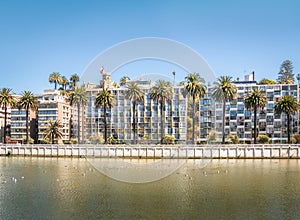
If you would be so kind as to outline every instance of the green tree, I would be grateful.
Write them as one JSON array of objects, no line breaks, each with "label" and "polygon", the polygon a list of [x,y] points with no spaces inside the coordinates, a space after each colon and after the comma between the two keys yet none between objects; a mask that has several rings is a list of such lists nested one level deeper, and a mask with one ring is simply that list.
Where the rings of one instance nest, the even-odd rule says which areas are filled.
[{"label": "green tree", "polygon": [[52,72],[54,73],[50,74],[49,78],[49,82],[52,83],[54,83],[55,87],[55,91],[57,88],[57,84],[59,84],[61,80],[61,75],[57,72]]},{"label": "green tree", "polygon": [[192,144],[194,144],[195,140],[195,125],[196,105],[196,101],[199,101],[200,98],[203,98],[206,93],[206,88],[204,79],[202,78],[201,77],[199,73],[191,73],[186,76],[185,79],[185,86],[184,86],[189,95],[192,97],[192,104],[193,108],[192,113],[192,121],[193,119],[192,126]]},{"label": "green tree", "polygon": [[[80,140],[80,127],[82,127],[81,129],[82,131],[82,137],[83,135],[84,127],[84,109],[86,104],[88,100],[86,90],[84,86],[80,87],[77,87],[70,93],[69,98],[70,105],[76,105],[77,107],[77,121],[78,119],[77,134],[78,141],[79,145],[81,143]],[[81,123],[82,121],[82,125],[80,126],[80,107],[82,111],[81,115],[82,117]],[[83,136],[82,138],[82,141],[84,141],[84,137]]]},{"label": "green tree", "polygon": [[79,76],[75,73],[76,74],[72,74],[70,78],[70,86],[73,91],[77,86],[77,82],[81,81],[80,80]]},{"label": "green tree", "polygon": [[104,113],[103,121],[104,123],[104,139],[106,145],[108,140],[107,137],[107,108],[111,108],[110,109],[114,106],[113,105],[114,98],[112,93],[111,90],[105,89],[103,89],[98,93],[96,97],[95,104],[97,107],[98,108],[103,107]]},{"label": "green tree", "polygon": [[155,86],[150,89],[150,98],[160,103],[160,113],[161,123],[160,127],[161,135],[161,144],[163,144],[164,132],[164,120],[165,116],[164,112],[165,102],[171,102],[173,95],[173,88],[171,83],[163,80],[158,80],[155,85]]},{"label": "green tree", "polygon": [[222,101],[223,103],[222,123],[222,144],[225,144],[225,115],[226,101],[231,101],[235,98],[237,93],[236,86],[233,84],[232,77],[226,76],[223,76],[219,77],[217,82],[215,82],[215,85],[213,89],[213,97],[218,101]]},{"label": "green tree", "polygon": [[254,144],[256,144],[257,135],[257,111],[264,108],[267,103],[267,101],[266,94],[261,91],[257,89],[252,89],[252,91],[246,95],[245,100],[245,105],[246,109],[251,110],[253,110],[254,114]]},{"label": "green tree", "polygon": [[2,143],[6,144],[7,128],[7,108],[10,107],[12,107],[11,108],[15,106],[16,102],[14,98],[11,93],[12,91],[11,89],[7,88],[2,88],[0,94],[0,107],[1,105],[4,109],[4,142]]},{"label": "green tree", "polygon": [[131,100],[132,106],[133,112],[132,110],[133,122],[134,140],[134,144],[136,144],[136,132],[137,134],[136,125],[136,114],[137,114],[136,110],[138,103],[143,101],[144,100],[144,96],[145,94],[142,88],[140,88],[138,84],[134,82],[129,82],[126,87],[125,94],[126,99],[127,99]]},{"label": "green tree", "polygon": [[296,100],[293,96],[283,96],[282,98],[275,103],[275,110],[277,114],[280,114],[285,113],[287,118],[286,117],[287,123],[287,129],[288,139],[288,143],[290,143],[290,116],[294,114],[298,111],[298,104]]},{"label": "green tree", "polygon": [[257,84],[260,85],[272,85],[277,83],[273,80],[271,79],[269,79],[263,78],[263,79],[258,82]]},{"label": "green tree", "polygon": [[122,86],[126,85],[126,83],[129,82],[127,81],[131,79],[127,76],[123,76],[120,80],[119,85]]},{"label": "green tree", "polygon": [[26,110],[26,143],[29,144],[29,111],[30,109],[35,110],[37,109],[38,103],[37,99],[33,94],[32,92],[28,91],[24,91],[21,96],[20,100],[18,101],[18,105],[20,109],[22,108]]},{"label": "green tree", "polygon": [[45,138],[49,138],[52,144],[54,144],[55,138],[62,138],[62,133],[61,131],[62,125],[59,120],[51,120],[47,123],[46,128],[46,130],[44,132],[44,136]]},{"label": "green tree", "polygon": [[286,60],[281,64],[280,71],[278,74],[279,75],[278,79],[278,83],[281,84],[294,84],[294,80],[293,67],[292,62],[290,60]]}]

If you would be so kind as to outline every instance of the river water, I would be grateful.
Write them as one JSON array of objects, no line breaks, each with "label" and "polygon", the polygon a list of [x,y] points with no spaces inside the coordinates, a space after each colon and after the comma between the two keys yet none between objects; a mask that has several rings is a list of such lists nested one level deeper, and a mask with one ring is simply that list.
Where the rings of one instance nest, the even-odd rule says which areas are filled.
[{"label": "river water", "polygon": [[199,160],[189,160],[171,174],[154,182],[142,183],[134,183],[122,182],[111,178],[98,171],[94,164],[83,158],[42,158],[20,157],[0,157],[0,219],[300,219],[300,161],[295,159],[289,160],[280,159],[248,160],[213,160],[205,167],[199,166]]}]

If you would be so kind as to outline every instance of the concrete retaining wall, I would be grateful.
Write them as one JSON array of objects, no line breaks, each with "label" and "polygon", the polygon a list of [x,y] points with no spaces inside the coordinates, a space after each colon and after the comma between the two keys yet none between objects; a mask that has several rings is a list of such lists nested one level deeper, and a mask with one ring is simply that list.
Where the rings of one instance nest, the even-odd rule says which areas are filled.
[{"label": "concrete retaining wall", "polygon": [[64,157],[112,157],[152,158],[300,158],[300,145],[211,145],[181,146],[177,145],[171,146],[127,146],[121,145],[123,146],[110,145],[106,146],[82,145],[2,145],[0,148],[0,155],[7,155],[10,151],[11,155],[26,156]]}]

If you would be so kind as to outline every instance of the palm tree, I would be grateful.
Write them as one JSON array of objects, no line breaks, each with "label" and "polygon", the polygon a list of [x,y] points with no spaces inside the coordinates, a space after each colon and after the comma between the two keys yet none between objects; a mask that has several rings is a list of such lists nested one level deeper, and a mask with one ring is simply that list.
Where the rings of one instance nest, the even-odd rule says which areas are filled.
[{"label": "palm tree", "polygon": [[60,79],[60,82],[59,80],[60,85],[62,85],[63,90],[67,90],[67,85],[69,85],[69,80],[64,76],[63,75]]},{"label": "palm tree", "polygon": [[80,80],[79,76],[75,73],[76,74],[71,75],[70,80],[70,87],[74,90],[76,87],[76,83],[80,81]]},{"label": "palm tree", "polygon": [[161,123],[160,127],[161,135],[161,144],[163,144],[164,132],[164,118],[165,118],[164,114],[164,110],[165,102],[169,102],[172,100],[173,96],[173,88],[171,83],[163,80],[158,80],[156,83],[156,85],[150,89],[150,98],[153,100],[155,100],[160,103],[160,111]]},{"label": "palm tree", "polygon": [[296,112],[297,112],[299,107],[297,102],[295,98],[294,97],[289,95],[290,96],[284,96],[279,100],[275,103],[275,112],[279,114],[285,113],[287,117],[287,125],[288,141],[288,145],[290,142],[290,116]]},{"label": "palm tree", "polygon": [[44,136],[45,138],[49,138],[50,139],[52,144],[54,144],[55,137],[56,138],[62,138],[62,133],[60,129],[62,128],[62,125],[59,120],[52,120],[51,122],[51,120],[47,123],[46,127],[47,126],[46,130],[44,132]]},{"label": "palm tree", "polygon": [[82,121],[81,119],[82,125],[81,124],[82,130],[82,140],[84,139],[83,135],[84,129],[84,107],[88,100],[86,91],[84,86],[80,87],[77,87],[70,93],[69,98],[70,105],[77,105],[78,123],[77,132],[78,143],[80,143],[80,107],[82,110]]},{"label": "palm tree", "polygon": [[56,84],[55,85],[55,91],[57,88],[57,84],[59,84],[61,79],[61,75],[57,72],[52,72],[54,73],[50,74],[49,78],[49,82],[52,83]]},{"label": "palm tree", "polygon": [[132,100],[131,101],[133,109],[133,122],[134,140],[134,144],[136,144],[136,132],[137,134],[136,127],[136,108],[138,103],[142,101],[143,101],[145,93],[139,86],[137,83],[133,82],[127,84],[125,94],[126,99]]},{"label": "palm tree", "polygon": [[193,124],[192,129],[192,144],[194,144],[195,138],[195,120],[196,108],[195,110],[196,104],[196,100],[203,98],[206,93],[206,86],[204,85],[205,81],[204,80],[199,74],[200,73],[190,73],[189,75],[185,77],[185,89],[192,98],[192,104],[193,108],[192,115],[193,113],[192,120],[193,121],[192,124]]},{"label": "palm tree", "polygon": [[16,103],[16,102],[14,98],[11,93],[12,91],[11,89],[7,88],[2,88],[1,92],[0,93],[0,106],[4,107],[4,142],[2,143],[6,144],[6,140],[7,124],[7,109],[9,106],[13,108]]},{"label": "palm tree", "polygon": [[263,109],[267,103],[266,93],[261,93],[263,92],[258,89],[253,88],[251,92],[246,95],[244,104],[245,104],[246,109],[251,110],[253,110],[254,114],[254,144],[256,144],[257,135],[257,112],[259,109]]},{"label": "palm tree", "polygon": [[104,124],[104,130],[105,130],[104,134],[105,144],[107,143],[107,125],[106,114],[108,106],[110,108],[114,107],[113,106],[113,95],[111,91],[112,90],[104,89],[97,94],[95,102],[95,104],[99,109],[102,105],[104,112],[104,116],[103,120]]},{"label": "palm tree", "polygon": [[222,77],[218,78],[218,81],[214,83],[215,85],[213,89],[212,95],[217,101],[221,101],[223,102],[222,125],[222,144],[225,144],[225,113],[226,101],[231,101],[236,97],[237,91],[235,85],[233,84],[232,77],[226,76],[220,76]]},{"label": "palm tree", "polygon": [[20,109],[22,108],[26,110],[26,143],[29,144],[29,130],[28,126],[29,122],[28,123],[29,115],[29,110],[31,109],[35,110],[37,107],[38,106],[37,99],[33,94],[32,92],[28,91],[24,91],[21,96],[20,100],[18,101],[18,105]]},{"label": "palm tree", "polygon": [[123,76],[120,80],[119,84],[120,86],[124,86],[127,82],[127,81],[131,79],[127,76]]}]

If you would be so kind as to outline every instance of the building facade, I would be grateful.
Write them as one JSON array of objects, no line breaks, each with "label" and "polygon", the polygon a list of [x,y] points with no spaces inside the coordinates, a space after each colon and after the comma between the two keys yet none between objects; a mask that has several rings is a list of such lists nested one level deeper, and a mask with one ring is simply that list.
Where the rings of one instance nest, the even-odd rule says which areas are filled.
[{"label": "building facade", "polygon": [[[137,132],[136,136],[140,143],[159,143],[161,139],[160,135],[161,129],[164,129],[164,133],[173,136],[177,142],[185,142],[186,138],[186,132],[187,102],[181,93],[181,87],[175,87],[172,102],[166,102],[164,106],[164,128],[161,124],[160,111],[160,104],[156,101],[150,100],[150,88],[155,84],[148,80],[137,80],[136,83],[143,89],[145,93],[143,102],[138,103],[136,110],[136,128]],[[126,88],[110,88],[114,97],[114,105],[112,109],[108,109],[107,113],[108,133],[108,137],[112,136],[116,140],[119,142],[131,143],[134,139],[133,122],[133,115],[132,102],[125,97],[126,92]],[[103,88],[90,83],[87,87],[88,100],[85,117],[86,118],[85,129],[86,138],[89,139],[93,137],[104,133],[104,126],[103,121],[104,113],[102,108],[97,108],[95,105],[96,94]]]},{"label": "building facade", "polygon": [[[237,90],[237,97],[232,101],[226,101],[225,124],[225,133],[227,137],[230,135],[237,135],[241,143],[248,143],[253,141],[254,127],[254,115],[252,111],[246,109],[244,103],[246,95],[254,88],[259,89],[267,95],[267,104],[263,110],[258,111],[257,116],[257,125],[258,133],[269,136],[272,143],[287,143],[287,119],[285,114],[276,114],[274,107],[276,102],[283,96],[290,95],[294,97],[299,102],[298,91],[298,84],[282,85],[278,84],[270,85],[257,85],[255,81],[237,81],[235,83]],[[214,101],[212,97],[212,88],[209,88],[205,98],[200,101],[200,139],[203,143],[207,141],[207,135],[215,131],[218,133],[218,139],[221,140],[222,132],[222,103]],[[291,136],[295,135],[299,133],[298,122],[298,112],[290,118],[291,124]]]},{"label": "building facade", "polygon": [[[59,90],[45,90],[42,95],[36,95],[38,106],[37,110],[30,109],[28,123],[28,128],[30,133],[30,137],[33,139],[34,143],[40,143],[44,138],[44,132],[47,126],[47,123],[51,120],[58,120],[62,126],[61,130],[62,134],[62,138],[57,139],[58,143],[61,143],[70,139],[70,127],[71,111],[71,107],[68,102],[66,97],[60,94]],[[20,143],[24,142],[26,135],[26,111],[23,109],[19,109],[15,108],[11,110],[11,140],[16,141]]]}]

